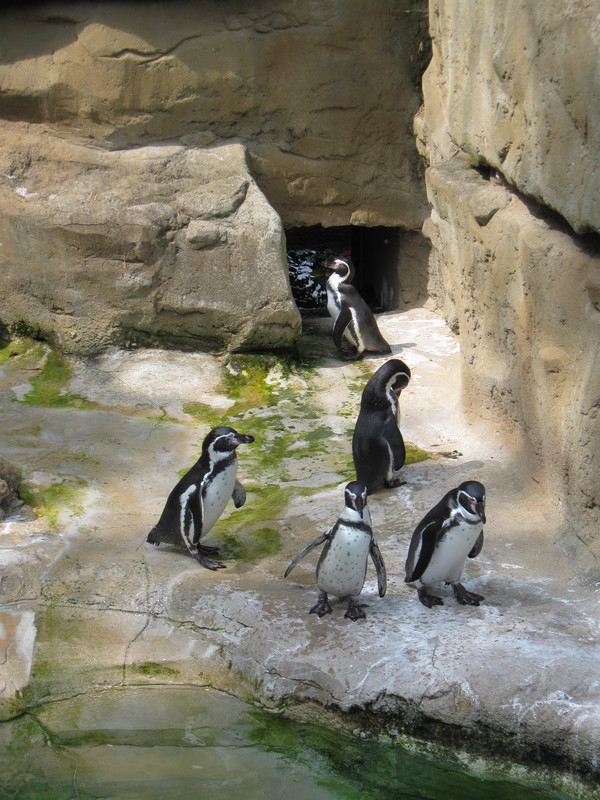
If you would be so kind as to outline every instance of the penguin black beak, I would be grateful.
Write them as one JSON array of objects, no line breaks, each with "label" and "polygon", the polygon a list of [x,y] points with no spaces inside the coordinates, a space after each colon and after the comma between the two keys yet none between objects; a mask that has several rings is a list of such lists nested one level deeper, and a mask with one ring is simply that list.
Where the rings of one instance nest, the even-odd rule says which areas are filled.
[{"label": "penguin black beak", "polygon": [[255,440],[253,436],[248,434],[236,433],[235,440],[236,446],[239,446],[241,444],[251,443]]},{"label": "penguin black beak", "polygon": [[483,524],[484,522],[485,525],[486,521],[485,508],[484,502],[477,502],[475,505],[475,511],[479,516]]},{"label": "penguin black beak", "polygon": [[366,503],[366,495],[357,495],[353,498],[353,502],[352,504],[356,511],[360,514],[362,514],[364,507]]}]

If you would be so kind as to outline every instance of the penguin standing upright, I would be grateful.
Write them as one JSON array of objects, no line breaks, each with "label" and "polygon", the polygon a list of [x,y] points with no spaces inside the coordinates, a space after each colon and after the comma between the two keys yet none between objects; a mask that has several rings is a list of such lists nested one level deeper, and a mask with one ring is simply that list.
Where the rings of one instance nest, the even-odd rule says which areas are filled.
[{"label": "penguin standing upright", "polygon": [[466,481],[450,491],[424,517],[417,526],[413,534],[406,562],[405,583],[417,583],[419,600],[427,607],[444,604],[440,597],[428,593],[426,587],[441,582],[451,585],[457,601],[462,605],[478,606],[483,596],[467,591],[460,581],[466,558],[475,558],[483,547],[483,526],[486,521],[485,510],[485,488],[479,481]]},{"label": "penguin standing upright", "polygon": [[[337,257],[329,268],[331,272],[326,284],[327,294],[327,308],[334,321],[333,332],[333,340],[336,347],[346,358],[359,358],[365,353],[390,354],[392,349],[379,330],[376,320],[370,308],[351,283],[354,271],[350,263]],[[354,347],[354,352],[347,353],[342,346],[343,337]]]},{"label": "penguin standing upright", "polygon": [[199,543],[210,531],[221,515],[231,497],[236,508],[242,507],[246,499],[246,492],[237,478],[237,462],[236,449],[240,444],[254,442],[254,436],[239,433],[231,427],[219,426],[210,431],[203,441],[201,456],[195,464],[180,480],[169,495],[158,523],[151,529],[146,541],[157,546],[163,542],[183,547],[206,568],[213,570],[226,567],[221,562],[211,560],[208,556],[218,554],[218,548],[206,546]]},{"label": "penguin standing upright", "polygon": [[348,597],[348,605],[344,617],[355,621],[366,616],[358,601],[358,596],[362,590],[365,581],[368,555],[372,558],[377,574],[379,596],[383,597],[386,592],[386,572],[384,562],[372,531],[370,514],[367,504],[367,491],[365,486],[357,481],[352,481],[345,488],[345,506],[336,523],[327,531],[301,550],[286,569],[284,577],[288,576],[295,566],[313,549],[325,543],[316,568],[316,579],[319,590],[318,601],[309,611],[321,617],[332,611],[328,598],[328,593],[341,597]]},{"label": "penguin standing upright", "polygon": [[357,479],[366,485],[370,494],[382,484],[388,488],[392,488],[402,483],[397,474],[404,464],[406,455],[404,442],[399,426],[399,398],[402,390],[408,385],[411,375],[410,370],[404,362],[398,359],[390,359],[379,368],[367,383],[362,393],[360,410],[355,427],[352,443],[352,450]]}]

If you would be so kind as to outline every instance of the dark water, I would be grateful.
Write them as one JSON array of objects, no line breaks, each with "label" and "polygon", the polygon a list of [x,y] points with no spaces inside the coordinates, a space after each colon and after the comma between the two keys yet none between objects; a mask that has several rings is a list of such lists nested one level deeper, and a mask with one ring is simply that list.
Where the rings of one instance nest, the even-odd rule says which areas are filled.
[{"label": "dark water", "polygon": [[222,798],[248,800],[263,798],[351,800],[425,798],[436,800],[515,800],[568,799],[567,795],[533,782],[524,783],[484,777],[466,771],[456,762],[428,756],[416,756],[398,746],[355,738],[316,724],[298,723],[247,704],[214,690],[185,687],[146,686],[112,689],[62,701],[53,701],[18,719],[0,725],[0,798]]},{"label": "dark water", "polygon": [[326,292],[326,284],[329,273],[326,267],[332,262],[335,255],[332,250],[319,250],[306,248],[288,249],[287,254],[288,268],[292,293],[298,309],[302,312],[321,312],[326,314],[327,297]]}]

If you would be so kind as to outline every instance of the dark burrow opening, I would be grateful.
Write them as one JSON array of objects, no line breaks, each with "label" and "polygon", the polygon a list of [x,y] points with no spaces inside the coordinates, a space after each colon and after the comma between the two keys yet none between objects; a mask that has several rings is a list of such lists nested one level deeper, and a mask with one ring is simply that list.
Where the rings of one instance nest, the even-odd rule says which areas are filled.
[{"label": "dark burrow opening", "polygon": [[377,226],[371,227],[349,226],[325,227],[317,225],[286,229],[287,258],[292,294],[301,314],[327,314],[326,283],[329,272],[327,267],[335,257],[350,258],[355,268],[354,284],[369,306],[376,312],[402,309],[422,303],[426,299],[428,243],[420,233],[392,227]]}]

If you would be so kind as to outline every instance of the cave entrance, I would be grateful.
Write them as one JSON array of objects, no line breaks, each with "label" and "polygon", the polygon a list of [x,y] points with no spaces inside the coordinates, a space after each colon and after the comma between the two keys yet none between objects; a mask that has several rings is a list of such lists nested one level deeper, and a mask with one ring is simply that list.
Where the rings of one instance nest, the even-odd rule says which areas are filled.
[{"label": "cave entrance", "polygon": [[287,249],[287,256],[291,287],[295,302],[302,314],[327,314],[325,285],[329,273],[326,267],[336,257],[351,258],[355,271],[354,284],[374,312],[394,310],[422,301],[419,288],[411,293],[416,296],[408,298],[401,284],[400,261],[405,262],[407,244],[410,250],[415,250],[414,236],[423,241],[421,233],[403,231],[399,228],[378,226],[374,227],[352,226],[328,227],[317,225],[285,230]]}]

